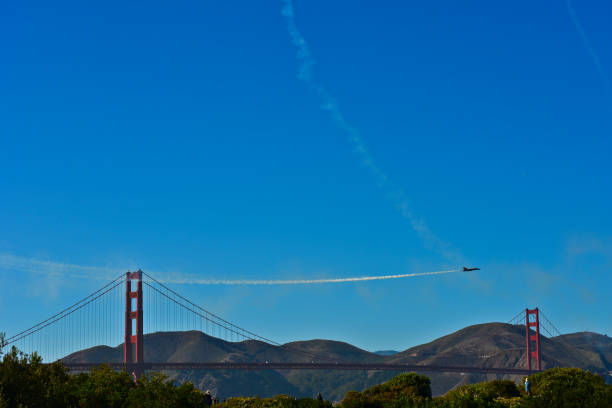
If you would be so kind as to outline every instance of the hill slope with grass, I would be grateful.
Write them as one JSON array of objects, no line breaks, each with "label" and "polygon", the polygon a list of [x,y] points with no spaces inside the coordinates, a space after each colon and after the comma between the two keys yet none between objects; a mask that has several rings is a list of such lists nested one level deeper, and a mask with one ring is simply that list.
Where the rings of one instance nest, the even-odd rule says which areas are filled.
[{"label": "hill slope with grass", "polygon": [[[253,361],[295,362],[326,361],[406,363],[420,365],[438,365],[525,368],[525,350],[524,327],[498,323],[488,323],[470,326],[422,345],[416,346],[392,355],[382,355],[363,350],[343,342],[327,340],[299,341],[276,346],[256,341],[228,342],[197,331],[152,333],[144,336],[144,359],[150,362],[230,362]],[[248,371],[218,370],[211,371],[186,370],[167,373],[177,381],[190,381],[203,390],[210,390],[221,398],[254,395],[268,397],[278,394],[312,397],[321,392],[326,399],[339,401],[349,390],[360,391],[390,379],[400,373],[394,372],[329,371],[316,370]],[[580,367],[610,377],[612,354],[612,338],[594,333],[574,333],[552,338],[541,337],[543,368],[560,367]],[[422,372],[430,377],[433,395],[441,395],[462,385],[497,379],[519,380],[511,376],[426,372]],[[64,358],[64,362],[121,362],[123,357],[123,344],[116,347],[99,346],[74,353]]]}]

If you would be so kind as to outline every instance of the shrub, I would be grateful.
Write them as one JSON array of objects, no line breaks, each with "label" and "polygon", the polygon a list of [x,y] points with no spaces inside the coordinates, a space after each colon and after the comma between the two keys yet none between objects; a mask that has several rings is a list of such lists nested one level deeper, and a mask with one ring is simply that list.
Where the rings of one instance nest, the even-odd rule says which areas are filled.
[{"label": "shrub", "polygon": [[301,398],[299,399],[285,395],[278,395],[273,398],[261,398],[257,397],[243,398],[244,397],[231,398],[224,402],[218,407],[222,408],[332,408],[331,402],[309,398]]},{"label": "shrub", "polygon": [[380,408],[388,406],[399,407],[415,406],[426,400],[431,399],[431,387],[429,378],[415,373],[405,373],[397,376],[385,383],[372,387],[361,392],[352,391],[346,394],[342,402],[342,408]]},{"label": "shrub", "polygon": [[555,368],[530,376],[533,397],[526,399],[526,407],[535,407],[562,408],[576,407],[589,408],[612,407],[612,386],[606,384],[600,376],[577,368]]}]

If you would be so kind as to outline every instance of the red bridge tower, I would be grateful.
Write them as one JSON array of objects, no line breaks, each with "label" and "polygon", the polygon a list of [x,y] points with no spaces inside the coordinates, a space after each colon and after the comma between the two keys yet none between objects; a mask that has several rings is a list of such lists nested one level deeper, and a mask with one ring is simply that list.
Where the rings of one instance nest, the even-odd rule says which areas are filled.
[{"label": "red bridge tower", "polygon": [[[126,297],[125,320],[124,359],[125,368],[127,372],[139,378],[143,375],[144,371],[141,364],[144,362],[143,355],[144,350],[143,343],[143,311],[142,270],[135,272],[126,272]],[[136,284],[136,288],[131,288],[134,280]]]},{"label": "red bridge tower", "polygon": [[[539,312],[538,308],[531,310],[527,308],[525,316],[526,318],[526,339],[527,361],[527,369],[532,370],[531,360],[535,357],[537,370],[541,370],[541,356],[539,322]],[[535,334],[532,334],[531,328],[535,326]],[[529,318],[533,315],[534,319]]]}]

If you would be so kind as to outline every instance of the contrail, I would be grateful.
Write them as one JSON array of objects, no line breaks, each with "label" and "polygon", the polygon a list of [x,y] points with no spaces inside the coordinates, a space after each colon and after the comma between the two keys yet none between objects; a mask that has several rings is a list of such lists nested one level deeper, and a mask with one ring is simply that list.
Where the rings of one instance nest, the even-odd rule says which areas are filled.
[{"label": "contrail", "polygon": [[[464,271],[461,269],[391,275],[384,275],[338,278],[269,280],[254,280],[202,279],[189,275],[172,273],[168,274],[150,271],[151,274],[156,276],[158,281],[164,283],[203,285],[300,285],[367,281],[397,279],[422,276],[450,274]],[[0,254],[0,270],[5,270],[32,273],[47,276],[97,280],[106,280],[111,279],[119,273],[127,271],[125,269],[109,268],[71,264],[20,257],[8,254]]]},{"label": "contrail", "polygon": [[336,127],[347,134],[349,142],[352,146],[354,152],[360,159],[362,165],[368,169],[373,176],[377,185],[384,190],[386,198],[390,200],[403,217],[408,220],[412,228],[423,241],[426,247],[433,250],[448,259],[457,262],[462,262],[462,255],[447,243],[438,238],[429,228],[423,219],[414,214],[411,208],[410,202],[403,190],[394,185],[384,171],[380,169],[371,155],[358,131],[348,123],[341,111],[335,99],[329,94],[327,90],[314,79],[313,68],[315,61],[307,42],[296,25],[293,4],[292,0],[283,0],[283,5],[281,13],[285,18],[288,33],[293,44],[297,49],[297,57],[299,65],[297,78],[304,82],[319,96],[321,103],[321,109],[326,110]]},{"label": "contrail", "polygon": [[355,282],[381,280],[398,279],[413,277],[435,275],[439,275],[462,272],[461,268],[460,269],[450,270],[405,274],[369,276],[341,278],[312,279],[296,280],[226,280],[204,279],[182,279],[172,278],[159,280],[165,283],[184,284],[211,285],[304,285],[315,284],[338,283]]},{"label": "contrail", "polygon": [[40,274],[47,276],[53,276],[102,280],[112,279],[117,274],[121,272],[122,269],[91,266],[87,266],[57,262],[42,260],[31,258],[20,257],[5,253],[0,255],[0,269],[6,270]]},{"label": "contrail", "polygon": [[595,50],[592,46],[589,39],[576,14],[573,8],[570,0],[566,0],[566,4],[569,15],[586,48],[594,63],[604,83],[605,87],[606,93],[608,93],[610,89],[610,79],[607,74]]}]

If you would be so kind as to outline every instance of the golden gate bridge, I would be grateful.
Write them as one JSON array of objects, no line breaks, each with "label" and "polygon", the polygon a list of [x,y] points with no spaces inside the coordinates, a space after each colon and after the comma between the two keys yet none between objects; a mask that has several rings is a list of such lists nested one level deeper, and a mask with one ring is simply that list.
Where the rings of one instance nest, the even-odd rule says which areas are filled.
[{"label": "golden gate bridge", "polygon": [[[201,307],[143,271],[123,273],[96,291],[43,321],[5,339],[3,347],[14,346],[27,353],[37,352],[45,363],[59,360],[72,371],[86,371],[102,364],[108,364],[110,368],[129,372],[139,377],[147,370],[285,370],[289,369],[328,370],[382,370],[399,371],[477,373],[528,375],[541,370],[541,328],[551,337],[561,334],[538,308],[523,310],[507,323],[525,325],[526,366],[522,368],[431,365],[387,363],[355,361],[340,361],[295,347],[290,344],[282,344],[243,328]],[[207,361],[206,345],[202,351],[202,361],[166,362],[144,361],[145,326],[148,333],[197,330],[209,336],[231,342],[254,341],[281,348],[286,352],[296,357],[294,362],[278,361]],[[121,340],[123,345],[123,361],[107,361],[101,356],[98,361],[75,361],[66,357],[77,351],[98,347],[102,344],[121,344]]]}]

